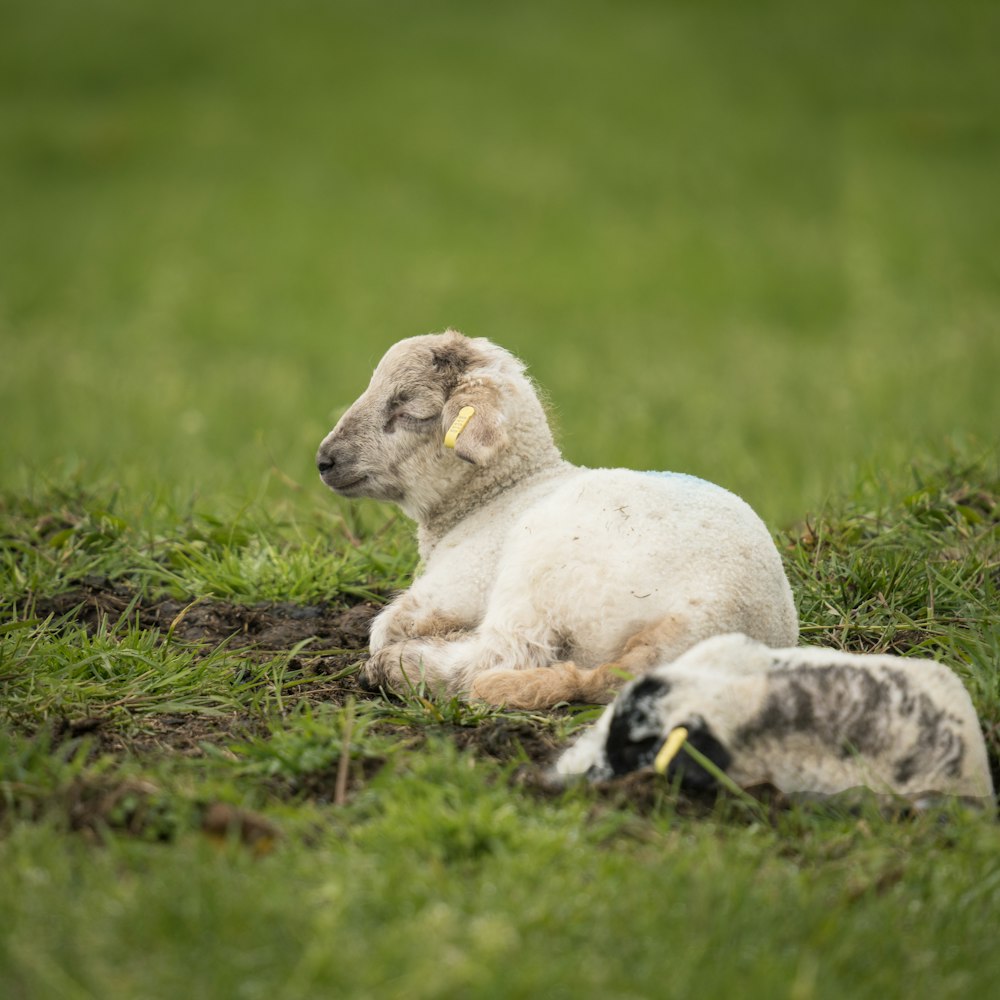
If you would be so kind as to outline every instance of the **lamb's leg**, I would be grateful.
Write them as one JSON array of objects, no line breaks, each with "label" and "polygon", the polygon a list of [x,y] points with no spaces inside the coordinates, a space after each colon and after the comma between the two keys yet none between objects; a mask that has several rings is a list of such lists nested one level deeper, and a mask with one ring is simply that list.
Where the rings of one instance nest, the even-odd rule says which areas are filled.
[{"label": "lamb's leg", "polygon": [[449,673],[445,664],[441,663],[440,648],[446,640],[428,639],[412,639],[388,644],[374,651],[362,668],[361,677],[362,685],[371,691],[382,689],[402,695],[412,691],[427,691],[433,694],[446,694],[449,686]]},{"label": "lamb's leg", "polygon": [[712,631],[697,626],[693,620],[677,614],[668,614],[634,634],[629,638],[615,662],[627,676],[635,677],[642,675],[661,663],[670,662],[701,639],[709,636]]},{"label": "lamb's leg", "polygon": [[568,660],[543,667],[514,670],[495,670],[480,674],[473,678],[468,697],[496,705],[531,710],[551,707],[561,702],[606,703],[612,700],[616,691],[632,677],[617,663],[608,663],[592,669],[580,668]]},{"label": "lamb's leg", "polygon": [[614,660],[592,669],[581,668],[569,661],[525,669],[498,669],[477,675],[472,680],[468,696],[491,704],[524,709],[536,709],[550,707],[561,702],[577,702],[595,704],[609,703],[626,682],[645,673],[660,663],[669,662],[700,638],[680,616],[668,615],[633,635],[625,644],[620,655]]},{"label": "lamb's leg", "polygon": [[402,694],[415,689],[424,689],[436,695],[458,695],[512,708],[535,709],[549,707],[561,702],[608,703],[628,680],[673,659],[701,637],[682,616],[668,615],[632,635],[615,659],[590,670],[559,658],[559,638],[538,618],[529,620],[526,613],[515,630],[485,624],[475,631],[449,638],[418,638],[390,644],[375,651],[363,669],[362,681],[372,689],[385,688]]},{"label": "lamb's leg", "polygon": [[556,658],[554,637],[548,636],[542,628],[536,635],[526,628],[513,635],[504,631],[482,628],[447,638],[418,638],[390,644],[374,652],[362,670],[362,682],[370,688],[384,688],[400,693],[422,688],[436,695],[467,695],[474,678],[481,673],[489,671],[520,672],[520,667],[531,669],[549,663]]},{"label": "lamb's leg", "polygon": [[370,648],[373,654],[388,646],[416,638],[439,638],[469,631],[475,626],[475,622],[464,620],[455,615],[437,609],[414,598],[411,592],[405,592],[377,615],[372,624],[370,638]]}]

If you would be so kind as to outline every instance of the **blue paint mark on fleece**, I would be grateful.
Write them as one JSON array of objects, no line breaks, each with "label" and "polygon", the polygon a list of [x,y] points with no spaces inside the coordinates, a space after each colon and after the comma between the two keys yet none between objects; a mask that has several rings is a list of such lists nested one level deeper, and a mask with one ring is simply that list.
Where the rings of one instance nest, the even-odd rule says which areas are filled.
[{"label": "blue paint mark on fleece", "polygon": [[725,489],[716,484],[692,475],[678,472],[650,470],[644,472],[645,475],[673,479],[685,480],[692,484],[707,487],[714,489]]}]

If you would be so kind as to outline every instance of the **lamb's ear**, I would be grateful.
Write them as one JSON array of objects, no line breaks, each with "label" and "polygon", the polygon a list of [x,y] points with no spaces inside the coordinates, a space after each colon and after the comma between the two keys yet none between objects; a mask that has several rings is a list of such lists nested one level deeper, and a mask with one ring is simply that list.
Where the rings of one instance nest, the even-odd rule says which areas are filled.
[{"label": "lamb's ear", "polygon": [[506,446],[507,438],[499,391],[494,383],[487,377],[475,377],[461,380],[450,394],[442,413],[442,429],[445,447],[454,449],[456,456],[465,461],[477,465],[486,465]]}]

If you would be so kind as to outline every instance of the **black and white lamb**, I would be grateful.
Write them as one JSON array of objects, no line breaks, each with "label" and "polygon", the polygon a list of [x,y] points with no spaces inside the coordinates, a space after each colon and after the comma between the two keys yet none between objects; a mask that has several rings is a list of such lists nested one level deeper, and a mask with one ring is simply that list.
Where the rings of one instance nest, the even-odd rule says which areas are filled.
[{"label": "black and white lamb", "polygon": [[877,792],[911,796],[933,794],[986,799],[994,794],[984,741],[971,699],[957,675],[936,661],[881,655],[861,655],[820,648],[771,649],[741,634],[710,638],[624,687],[613,704],[557,761],[554,772],[561,781],[577,775],[600,781],[652,766],[693,789],[711,786],[715,778],[682,749],[687,742],[743,788],[767,782],[784,792],[831,794],[864,785]]}]

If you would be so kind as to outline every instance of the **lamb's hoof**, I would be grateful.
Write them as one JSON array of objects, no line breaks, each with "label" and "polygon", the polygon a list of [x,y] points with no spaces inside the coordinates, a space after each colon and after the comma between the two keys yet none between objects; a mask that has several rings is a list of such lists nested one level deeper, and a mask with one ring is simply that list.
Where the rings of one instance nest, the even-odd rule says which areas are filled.
[{"label": "lamb's hoof", "polygon": [[365,693],[375,694],[379,693],[383,688],[382,683],[362,668],[362,670],[359,675],[359,686]]},{"label": "lamb's hoof", "polygon": [[374,694],[381,694],[392,697],[397,697],[416,687],[408,678],[403,668],[402,657],[397,653],[388,653],[385,649],[378,652],[372,654],[362,667],[359,676],[359,685],[363,691]]}]

